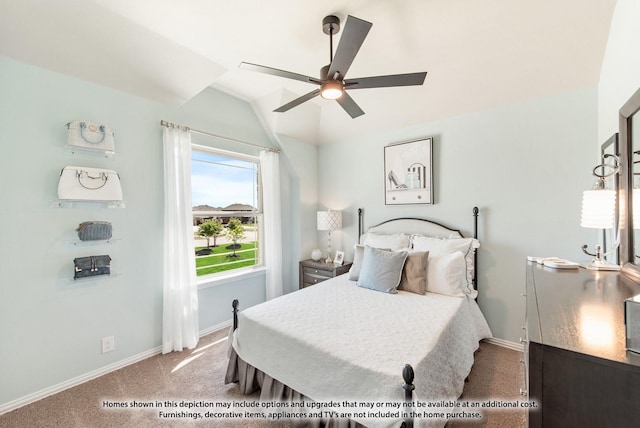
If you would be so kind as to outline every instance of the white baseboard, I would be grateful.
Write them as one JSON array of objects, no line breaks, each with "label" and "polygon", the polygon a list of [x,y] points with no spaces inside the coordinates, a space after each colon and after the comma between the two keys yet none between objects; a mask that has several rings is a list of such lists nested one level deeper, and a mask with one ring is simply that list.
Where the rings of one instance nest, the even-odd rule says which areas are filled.
[{"label": "white baseboard", "polygon": [[200,331],[199,333],[199,337],[202,337],[215,332],[222,329],[228,329],[232,324],[232,320],[228,320],[228,321],[223,322],[213,326]]},{"label": "white baseboard", "polygon": [[161,353],[161,345],[152,349],[132,356],[103,367],[36,392],[12,401],[0,405],[0,415],[32,403],[99,377],[132,364]]},{"label": "white baseboard", "polygon": [[514,350],[521,352],[523,352],[524,348],[523,344],[519,343],[516,343],[502,339],[496,338],[483,339],[488,343]]},{"label": "white baseboard", "polygon": [[[86,382],[120,369],[143,360],[162,353],[162,345],[152,349],[132,356],[60,383],[6,403],[0,404],[0,415],[4,414],[47,397],[79,385]],[[199,331],[199,337],[205,336],[223,328],[227,328],[231,326],[231,320],[229,320],[203,330]]]}]

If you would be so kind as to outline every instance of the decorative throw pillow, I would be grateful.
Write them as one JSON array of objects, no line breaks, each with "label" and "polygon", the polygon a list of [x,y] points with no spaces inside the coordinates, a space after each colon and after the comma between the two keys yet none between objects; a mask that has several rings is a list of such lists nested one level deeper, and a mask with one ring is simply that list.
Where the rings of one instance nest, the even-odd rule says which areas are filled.
[{"label": "decorative throw pillow", "polygon": [[434,237],[430,237],[418,235],[413,235],[412,238],[413,251],[429,251],[431,256],[442,254],[450,254],[456,251],[461,251],[465,257],[466,271],[465,284],[469,292],[473,291],[472,286],[474,267],[474,252],[480,245],[479,241],[473,238],[457,238],[447,239]]},{"label": "decorative throw pillow", "polygon": [[349,271],[349,275],[348,279],[356,282],[359,278],[364,252],[364,245],[356,244],[354,247],[354,256],[352,265]]},{"label": "decorative throw pillow", "polygon": [[418,294],[425,294],[427,282],[427,264],[429,253],[430,252],[427,251],[423,252],[410,252],[405,262],[401,277],[400,283],[397,289],[407,291]]},{"label": "decorative throw pillow", "polygon": [[427,283],[426,290],[430,292],[452,296],[456,296],[461,297],[466,295],[466,285],[464,280],[465,270],[465,265],[464,254],[459,250],[449,254],[444,254],[434,255],[430,253],[427,268]]},{"label": "decorative throw pillow", "polygon": [[361,269],[357,285],[361,287],[388,293],[397,293],[397,288],[399,284],[402,272],[408,253],[407,251],[396,251],[396,252],[380,250],[365,245]]}]

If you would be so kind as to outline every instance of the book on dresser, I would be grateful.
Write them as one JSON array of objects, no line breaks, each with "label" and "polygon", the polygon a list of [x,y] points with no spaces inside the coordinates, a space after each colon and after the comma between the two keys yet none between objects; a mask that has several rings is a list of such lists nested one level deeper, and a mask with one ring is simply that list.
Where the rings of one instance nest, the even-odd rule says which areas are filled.
[{"label": "book on dresser", "polygon": [[300,261],[299,274],[300,281],[299,286],[300,289],[307,287],[348,272],[353,262],[346,262],[342,265],[338,265],[331,263],[328,264],[323,261],[316,261],[309,259],[307,260]]}]

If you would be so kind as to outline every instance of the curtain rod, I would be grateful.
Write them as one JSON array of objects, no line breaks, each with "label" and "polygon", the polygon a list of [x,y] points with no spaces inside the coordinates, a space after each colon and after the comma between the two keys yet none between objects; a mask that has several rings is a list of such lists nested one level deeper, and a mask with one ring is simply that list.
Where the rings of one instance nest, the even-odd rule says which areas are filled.
[{"label": "curtain rod", "polygon": [[170,128],[177,128],[185,130],[189,132],[207,136],[221,139],[236,143],[242,144],[266,150],[277,153],[281,153],[279,149],[263,146],[246,142],[231,138],[218,135],[204,131],[202,131],[179,125],[169,122],[161,120],[160,125]]}]

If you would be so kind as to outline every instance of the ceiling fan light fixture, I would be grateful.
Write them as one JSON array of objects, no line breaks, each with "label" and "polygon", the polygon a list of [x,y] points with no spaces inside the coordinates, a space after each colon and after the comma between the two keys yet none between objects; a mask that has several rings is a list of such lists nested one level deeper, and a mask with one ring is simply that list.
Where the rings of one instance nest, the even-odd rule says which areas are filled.
[{"label": "ceiling fan light fixture", "polygon": [[256,64],[241,62],[240,67],[246,69],[312,84],[318,86],[314,90],[295,99],[272,111],[280,113],[285,112],[320,95],[324,99],[335,100],[353,120],[365,113],[345,90],[407,86],[423,85],[427,72],[388,75],[350,79],[345,78],[373,23],[348,15],[337,49],[334,56],[333,45],[333,36],[337,34],[340,29],[340,19],[334,15],[329,15],[323,19],[323,32],[329,36],[329,64],[321,68],[319,78],[309,76]]},{"label": "ceiling fan light fixture", "polygon": [[322,84],[321,89],[321,96],[326,99],[333,100],[337,99],[341,97],[343,93],[343,87],[341,83],[337,81],[328,81]]}]

